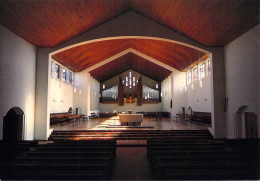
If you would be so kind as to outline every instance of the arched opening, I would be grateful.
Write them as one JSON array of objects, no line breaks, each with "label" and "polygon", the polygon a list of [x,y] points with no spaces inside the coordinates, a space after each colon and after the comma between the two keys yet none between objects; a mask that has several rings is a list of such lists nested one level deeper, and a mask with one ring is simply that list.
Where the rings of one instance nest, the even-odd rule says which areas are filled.
[{"label": "arched opening", "polygon": [[[60,85],[61,82],[56,81],[54,71],[54,65],[58,65],[66,68],[75,73],[73,81],[74,91],[73,96],[73,107],[81,107],[84,114],[89,116],[93,110],[93,102],[99,99],[100,92],[95,92],[91,93],[91,89],[83,90],[84,96],[81,91],[86,87],[83,83],[92,80],[91,76],[96,74],[100,75],[102,73],[96,73],[95,70],[110,70],[103,68],[108,64],[114,67],[116,61],[126,60],[127,63],[118,65],[129,65],[126,56],[131,57],[138,57],[139,63],[143,59],[151,64],[154,64],[172,72],[174,71],[176,75],[172,76],[167,84],[172,85],[173,77],[181,74],[176,84],[179,84],[180,89],[183,90],[182,97],[189,91],[190,96],[197,96],[197,91],[190,90],[192,89],[187,90],[186,79],[184,74],[188,69],[192,71],[195,65],[200,71],[200,64],[203,60],[206,66],[212,66],[212,53],[200,48],[184,43],[172,40],[154,37],[132,36],[125,36],[123,37],[113,37],[97,39],[78,43],[49,53],[49,71],[50,80],[55,83],[49,85],[50,92],[49,96],[51,97],[49,104],[50,110],[47,114],[51,113],[52,114],[55,109],[53,105],[63,101],[58,95],[55,88],[55,85],[62,89]],[[205,68],[205,77],[209,77],[206,82],[203,78],[203,87],[197,85],[198,89],[203,90],[200,94],[200,101],[195,102],[193,107],[195,111],[211,113],[212,119],[211,130],[214,130],[214,114],[212,93],[213,85],[211,84],[213,71],[212,68]],[[169,86],[168,94],[170,101],[172,98],[172,107],[165,103],[168,112],[174,117],[177,111],[173,112],[184,105],[187,110],[186,103],[181,100],[175,101],[171,96],[177,97],[177,93],[173,89],[174,86]],[[108,49],[110,53],[104,53],[104,55],[100,53],[102,49]],[[104,108],[100,112],[108,112],[119,109],[113,109],[109,110]],[[152,48],[147,49],[142,46],[144,44],[150,45]],[[88,100],[85,102],[81,102],[83,96]],[[96,53],[90,50],[95,46]],[[132,66],[128,69],[122,69],[126,71],[134,68]],[[166,51],[172,56],[166,56]],[[116,71],[111,71],[115,77]],[[94,55],[101,55],[98,59]],[[207,87],[208,94],[204,94]],[[118,112],[124,112],[123,107],[119,107],[123,109]],[[114,70],[118,70],[119,68],[115,66]],[[80,59],[74,55],[80,55]],[[135,62],[132,58],[130,62]],[[201,104],[206,104],[209,106],[204,106]],[[68,58],[65,54],[71,56]],[[197,84],[202,81],[196,81]],[[192,98],[189,102],[194,101]],[[63,109],[67,111],[67,107]],[[166,101],[168,98],[164,97]],[[160,45],[158,49],[157,45]],[[176,56],[176,58],[171,58]],[[56,101],[60,99],[61,101]]]},{"label": "arched opening", "polygon": [[6,141],[16,141],[23,140],[24,132],[24,113],[22,109],[18,107],[12,107],[7,113],[3,120],[3,140]]},{"label": "arched opening", "polygon": [[240,107],[239,107],[236,113],[235,114],[235,138],[242,138],[244,137],[243,130],[245,130],[244,126],[245,128],[245,125],[243,123],[243,117],[245,110],[249,107],[245,105],[244,105]]}]

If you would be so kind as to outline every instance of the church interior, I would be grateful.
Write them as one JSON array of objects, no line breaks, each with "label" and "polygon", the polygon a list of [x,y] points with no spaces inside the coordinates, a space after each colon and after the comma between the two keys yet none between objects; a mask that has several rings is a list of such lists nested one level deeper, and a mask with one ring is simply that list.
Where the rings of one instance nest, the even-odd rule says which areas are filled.
[{"label": "church interior", "polygon": [[260,62],[259,55],[260,49],[259,0],[73,0],[6,0],[0,2],[0,163],[0,180],[250,180],[260,180],[260,139]]}]

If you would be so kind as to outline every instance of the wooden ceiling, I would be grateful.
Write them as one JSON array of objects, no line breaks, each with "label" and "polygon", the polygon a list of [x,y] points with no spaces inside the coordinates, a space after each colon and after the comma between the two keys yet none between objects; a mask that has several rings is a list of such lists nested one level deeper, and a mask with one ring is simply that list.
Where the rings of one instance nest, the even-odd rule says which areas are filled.
[{"label": "wooden ceiling", "polygon": [[[170,75],[171,71],[162,67],[143,58],[139,56],[132,53],[128,53],[114,60],[95,69],[91,71],[90,72],[90,73],[94,78],[100,82],[103,82],[126,71],[130,69],[135,71],[143,75],[159,82],[163,81],[166,78]],[[159,74],[157,73],[160,72]]]},{"label": "wooden ceiling", "polygon": [[230,42],[254,26],[259,22],[258,18],[259,0],[4,0],[0,1],[0,23],[27,41],[38,47],[54,47],[60,44],[113,18],[131,10],[186,36],[191,39],[207,46],[223,46]]},{"label": "wooden ceiling", "polygon": [[52,55],[52,58],[67,67],[74,71],[81,71],[90,67],[127,49],[131,48],[139,52],[157,60],[171,67],[181,71],[197,60],[205,55],[205,53],[189,47],[171,42],[159,40],[130,38],[125,39],[116,39],[100,41],[82,45],[80,46],[74,47]]},{"label": "wooden ceiling", "polygon": [[160,1],[152,0],[147,0],[143,1],[137,0],[131,0],[131,9],[136,12],[173,30],[207,46],[224,46],[245,32],[259,23],[258,11],[259,9],[259,0],[158,0]]},{"label": "wooden ceiling", "polygon": [[0,2],[0,23],[5,26],[18,35],[34,45],[38,47],[54,47],[74,37],[99,25],[105,22],[130,10],[130,0],[8,0]]}]

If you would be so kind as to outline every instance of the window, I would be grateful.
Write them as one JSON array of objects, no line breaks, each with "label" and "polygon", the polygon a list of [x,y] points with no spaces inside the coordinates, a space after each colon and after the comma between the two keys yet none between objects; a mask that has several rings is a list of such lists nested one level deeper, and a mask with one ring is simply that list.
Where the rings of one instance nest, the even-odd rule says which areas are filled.
[{"label": "window", "polygon": [[105,89],[105,84],[103,84],[103,89]]},{"label": "window", "polygon": [[69,71],[69,84],[73,84],[73,77],[72,72]]},{"label": "window", "polygon": [[57,63],[55,66],[55,78],[58,79],[60,78],[60,67]]},{"label": "window", "polygon": [[67,71],[64,67],[63,69],[63,81],[66,82],[67,82]]},{"label": "window", "polygon": [[54,75],[54,63],[55,62],[51,61],[51,76],[53,79]]},{"label": "window", "polygon": [[156,84],[156,89],[158,89],[158,84]]},{"label": "window", "polygon": [[205,76],[205,63],[204,63],[200,65],[200,79],[204,78]]},{"label": "window", "polygon": [[192,79],[192,72],[190,71],[188,72],[187,73],[187,84],[190,84]]},{"label": "window", "polygon": [[128,86],[128,77],[126,77],[126,86]]},{"label": "window", "polygon": [[208,74],[210,74],[211,68],[211,63],[209,59],[208,61]]},{"label": "window", "polygon": [[193,69],[193,76],[194,80],[198,80],[198,68],[197,67]]}]

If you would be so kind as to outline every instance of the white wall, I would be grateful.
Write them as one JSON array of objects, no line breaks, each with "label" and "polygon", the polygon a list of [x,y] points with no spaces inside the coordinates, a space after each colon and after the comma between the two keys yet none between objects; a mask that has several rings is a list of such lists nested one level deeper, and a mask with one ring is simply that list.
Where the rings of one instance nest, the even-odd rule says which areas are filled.
[{"label": "white wall", "polygon": [[[211,98],[212,100],[211,93],[211,82],[210,75],[208,71],[208,61],[204,61],[204,62],[199,63],[197,67],[198,67],[199,80],[193,81],[191,84],[187,85],[187,107],[191,107],[193,111],[198,112],[211,112],[212,107]],[[199,69],[201,64],[205,62],[206,64],[206,73],[205,77],[201,79],[200,76]],[[194,66],[192,69],[192,71],[194,67],[195,68]]]},{"label": "white wall", "polygon": [[91,77],[89,73],[86,70],[81,72],[76,72],[75,75],[74,85],[76,89],[76,93],[74,90],[73,95],[73,110],[75,114],[75,108],[79,107],[82,108],[82,113],[88,115],[90,115],[91,111],[98,110],[99,100],[99,95],[100,83],[92,77]]},{"label": "white wall", "polygon": [[[189,105],[193,111],[202,112],[212,112],[211,98],[212,100],[211,93],[210,75],[206,70],[206,77],[193,82],[187,86],[186,79],[187,81],[187,76],[186,72],[181,72],[175,69],[174,69],[171,75],[166,79],[162,83],[162,91],[163,95],[162,100],[163,106],[163,110],[171,112],[172,116],[174,116],[178,113],[181,113],[181,107],[185,107],[185,111],[187,114]],[[170,101],[172,98],[172,108],[170,108]],[[202,62],[197,65],[199,65],[204,62]]]},{"label": "white wall", "polygon": [[258,25],[230,43],[224,47],[225,55],[225,63],[226,85],[226,96],[228,99],[228,109],[226,114],[227,126],[227,138],[234,138],[235,134],[235,128],[234,115],[237,111],[239,107],[245,105],[249,107],[244,111],[249,112],[253,112],[257,114],[258,122],[258,135],[260,138],[260,114],[259,103],[260,99],[259,80],[260,75],[259,70],[259,50],[259,38],[260,26]]},{"label": "white wall", "polygon": [[173,101],[172,116],[174,116],[177,114],[182,113],[181,107],[185,107],[185,111],[187,114],[187,95],[186,78],[186,72],[181,72],[177,70],[174,70],[173,73],[173,82],[172,97]]},{"label": "white wall", "polygon": [[137,106],[137,100],[135,97],[135,103],[132,104],[126,103],[126,98],[124,98],[124,106],[119,106],[119,104],[105,104],[99,103],[99,112],[114,112],[112,111],[117,110],[119,112],[128,112],[128,110],[132,110],[134,112],[132,113],[141,112],[158,112],[162,111],[162,103],[150,104],[142,104],[142,106]]},{"label": "white wall", "polygon": [[75,83],[76,93],[74,90],[73,108],[74,114],[75,112],[75,108],[79,108],[78,107],[82,109],[82,113],[88,115],[90,110],[90,85],[89,87],[90,81],[90,75],[88,72],[84,71],[80,72],[75,72],[75,80],[74,78]]},{"label": "white wall", "polygon": [[19,37],[1,25],[0,26],[0,83],[0,139],[2,138],[2,134],[3,118],[9,110],[13,107],[20,107],[24,111],[25,117],[25,133],[24,138],[27,140],[32,140],[34,133],[34,122],[35,100],[35,82],[36,60],[36,48],[32,45]]},{"label": "white wall", "polygon": [[90,79],[90,87],[91,85],[90,90],[90,111],[94,111],[99,109],[99,100],[100,88],[100,84],[97,80],[92,77]]},{"label": "white wall", "polygon": [[161,86],[161,91],[162,95],[161,99],[163,108],[163,111],[171,112],[170,103],[171,98],[172,100],[172,96],[171,93],[172,95],[171,89],[172,91],[172,73],[169,77],[162,81]]},{"label": "white wall", "polygon": [[[49,73],[49,95],[50,93],[49,99],[50,113],[57,113],[64,112],[68,112],[69,108],[72,107],[73,107],[73,85],[69,84],[68,82],[64,82],[62,79],[62,71],[64,66],[63,66],[55,61],[54,62],[53,60],[54,64],[59,64],[60,66],[60,79],[56,79],[54,74],[52,78],[50,69]],[[72,71],[65,67],[68,70],[72,72]]]}]

